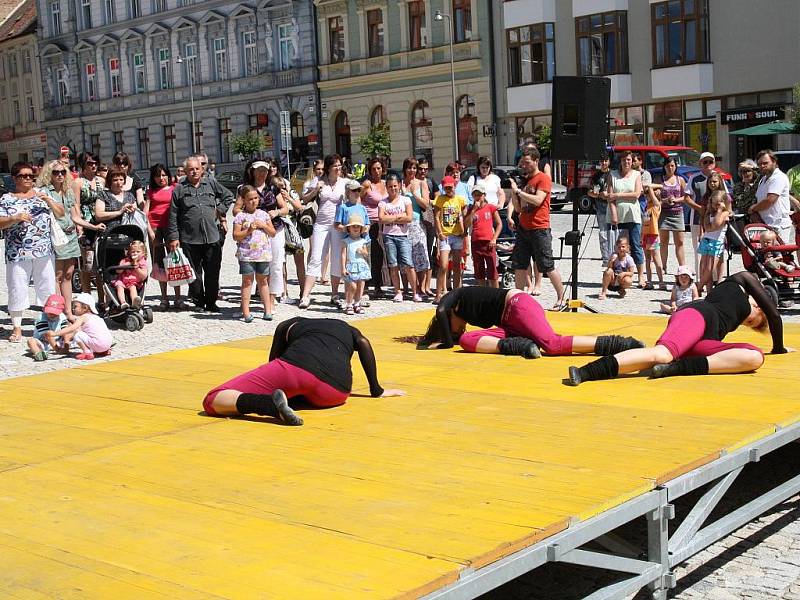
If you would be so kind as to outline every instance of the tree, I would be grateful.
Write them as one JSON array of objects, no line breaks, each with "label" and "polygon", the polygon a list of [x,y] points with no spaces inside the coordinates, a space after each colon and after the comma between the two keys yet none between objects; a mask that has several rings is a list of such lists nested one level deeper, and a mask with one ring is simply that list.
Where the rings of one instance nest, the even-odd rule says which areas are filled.
[{"label": "tree", "polygon": [[543,125],[534,133],[536,145],[542,155],[549,155],[551,148],[551,127],[547,125]]},{"label": "tree", "polygon": [[361,154],[368,158],[379,157],[387,157],[391,155],[391,134],[388,122],[383,122],[370,128],[368,133],[356,138],[355,142],[358,147]]},{"label": "tree", "polygon": [[791,112],[792,116],[791,120],[794,125],[794,129],[795,133],[800,133],[800,82],[793,87],[793,101],[794,106]]},{"label": "tree", "polygon": [[238,135],[232,136],[230,143],[230,148],[236,153],[247,159],[252,158],[265,148],[265,142],[264,137],[256,132],[243,133]]}]

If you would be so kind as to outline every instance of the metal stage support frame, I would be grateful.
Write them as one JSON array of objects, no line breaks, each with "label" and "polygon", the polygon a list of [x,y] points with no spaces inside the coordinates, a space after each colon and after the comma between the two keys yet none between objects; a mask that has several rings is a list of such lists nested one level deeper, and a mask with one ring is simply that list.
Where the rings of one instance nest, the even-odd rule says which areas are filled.
[{"label": "metal stage support frame", "polygon": [[[465,569],[457,582],[425,596],[425,600],[450,600],[474,598],[552,561],[599,568],[630,575],[625,579],[596,590],[588,596],[586,600],[614,600],[637,592],[647,585],[654,600],[666,600],[668,591],[677,584],[673,568],[710,545],[800,492],[800,474],[769,490],[711,523],[706,524],[707,519],[746,465],[756,463],[766,454],[800,439],[800,422],[780,429],[768,436],[665,483],[650,491],[585,521],[576,523],[564,531],[479,569]],[[647,549],[641,549],[611,532],[618,528],[643,516],[647,521]],[[680,524],[670,532],[669,522],[675,517],[673,501],[691,492],[712,483]],[[596,545],[606,549],[609,553],[596,551]],[[593,549],[581,548],[593,542]]]}]

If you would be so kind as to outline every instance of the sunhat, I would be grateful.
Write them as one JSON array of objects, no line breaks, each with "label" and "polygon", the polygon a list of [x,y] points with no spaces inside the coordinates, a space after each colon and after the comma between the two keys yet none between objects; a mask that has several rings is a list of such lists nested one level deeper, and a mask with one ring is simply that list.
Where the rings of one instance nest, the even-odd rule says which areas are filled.
[{"label": "sunhat", "polygon": [[88,306],[92,313],[98,314],[93,297],[88,293],[80,293],[73,296],[73,302],[79,302]]}]

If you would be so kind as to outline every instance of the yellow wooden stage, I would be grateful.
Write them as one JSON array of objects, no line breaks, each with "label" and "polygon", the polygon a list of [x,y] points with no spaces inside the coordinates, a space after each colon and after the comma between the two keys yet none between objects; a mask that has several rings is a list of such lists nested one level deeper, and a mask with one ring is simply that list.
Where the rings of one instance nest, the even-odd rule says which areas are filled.
[{"label": "yellow wooden stage", "polygon": [[[405,398],[353,397],[341,408],[303,412],[304,428],[282,427],[269,420],[207,418],[200,402],[209,388],[266,360],[270,338],[256,338],[0,381],[0,558],[0,595],[5,598],[380,598],[421,596],[455,581],[463,569],[481,567],[598,514],[800,419],[798,402],[769,390],[791,390],[798,383],[797,354],[770,357],[756,374],[650,381],[640,376],[570,388],[561,384],[569,365],[586,361],[568,357],[536,360],[448,351],[422,351],[392,341],[392,336],[423,332],[431,311],[358,322],[375,346],[382,385],[407,389]],[[666,321],[653,317],[553,314],[548,317],[562,333],[624,333],[653,343]],[[769,347],[769,336],[739,332],[731,337]],[[356,356],[354,366],[356,392],[368,393]],[[800,328],[787,326],[787,345],[800,347]]]}]

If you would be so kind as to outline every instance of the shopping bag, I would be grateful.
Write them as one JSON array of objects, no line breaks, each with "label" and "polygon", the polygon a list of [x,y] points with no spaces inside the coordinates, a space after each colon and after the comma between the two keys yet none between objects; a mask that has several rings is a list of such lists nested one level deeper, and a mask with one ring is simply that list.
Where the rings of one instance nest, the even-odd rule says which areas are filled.
[{"label": "shopping bag", "polygon": [[185,255],[179,247],[164,258],[164,268],[166,272],[166,282],[169,286],[174,287],[191,284],[195,279],[195,274],[191,265]]},{"label": "shopping bag", "polygon": [[609,224],[608,227],[609,227],[607,237],[607,245],[609,252],[609,256],[615,252],[616,243],[620,235],[619,233],[619,229],[617,225]]},{"label": "shopping bag", "polygon": [[299,232],[293,221],[288,217],[283,217],[282,220],[284,224],[285,238],[285,246],[287,251],[291,253],[303,249],[303,242]]},{"label": "shopping bag", "polygon": [[50,231],[51,241],[54,248],[59,248],[65,246],[69,243],[69,239],[63,231],[54,215],[51,212],[49,216],[50,220]]}]

